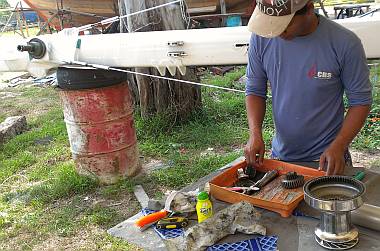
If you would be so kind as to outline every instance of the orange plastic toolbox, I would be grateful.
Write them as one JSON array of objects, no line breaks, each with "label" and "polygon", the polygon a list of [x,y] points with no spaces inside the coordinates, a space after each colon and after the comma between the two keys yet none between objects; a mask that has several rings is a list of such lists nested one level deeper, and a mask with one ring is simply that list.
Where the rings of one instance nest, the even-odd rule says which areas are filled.
[{"label": "orange plastic toolbox", "polygon": [[265,186],[258,192],[252,195],[248,195],[241,193],[227,190],[226,187],[233,187],[237,179],[237,170],[240,168],[244,168],[248,165],[245,160],[238,163],[214,178],[210,182],[210,192],[213,197],[219,200],[231,203],[236,203],[242,201],[246,201],[258,207],[264,208],[271,211],[278,212],[283,217],[289,217],[297,206],[303,199],[304,195],[302,187],[294,189],[282,189],[281,182],[284,176],[287,172],[294,171],[305,176],[305,182],[315,177],[325,176],[325,172],[314,169],[274,160],[264,160],[263,166],[255,169],[260,172],[266,172],[277,169],[280,175],[274,180]]}]

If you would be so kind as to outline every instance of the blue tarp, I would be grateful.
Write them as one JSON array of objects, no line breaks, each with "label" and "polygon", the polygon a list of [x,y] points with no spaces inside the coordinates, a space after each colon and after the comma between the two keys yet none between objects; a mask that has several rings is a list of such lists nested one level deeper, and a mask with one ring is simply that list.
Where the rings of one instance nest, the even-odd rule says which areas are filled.
[{"label": "blue tarp", "polygon": [[36,12],[32,12],[28,11],[29,12],[24,12],[25,18],[28,24],[29,23],[34,23],[38,22],[37,14]]}]

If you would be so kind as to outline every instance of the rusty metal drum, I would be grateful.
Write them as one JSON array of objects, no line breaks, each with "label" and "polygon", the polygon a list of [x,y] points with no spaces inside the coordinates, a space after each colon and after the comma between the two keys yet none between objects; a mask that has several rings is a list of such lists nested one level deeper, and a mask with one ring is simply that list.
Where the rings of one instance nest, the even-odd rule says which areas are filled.
[{"label": "rusty metal drum", "polygon": [[[80,174],[95,176],[102,184],[112,184],[124,177],[135,175],[140,169],[139,155],[138,151],[136,134],[133,117],[133,104],[127,82],[123,80],[121,83],[97,88],[83,89],[83,85],[77,88],[69,88],[61,89],[60,94],[63,106],[66,125],[72,153],[77,169]],[[59,84],[63,81],[57,76]]]}]

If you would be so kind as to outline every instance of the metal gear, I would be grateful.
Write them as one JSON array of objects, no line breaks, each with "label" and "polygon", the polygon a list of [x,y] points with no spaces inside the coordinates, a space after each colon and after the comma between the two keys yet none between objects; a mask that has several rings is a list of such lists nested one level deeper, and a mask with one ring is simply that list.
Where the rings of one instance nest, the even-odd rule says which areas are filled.
[{"label": "metal gear", "polygon": [[298,176],[299,175],[295,172],[288,172],[286,175],[286,180],[292,180],[297,178]]},{"label": "metal gear", "polygon": [[304,184],[304,176],[300,175],[299,175],[295,172],[288,172],[285,176],[285,177],[282,181],[282,187],[286,189],[294,189],[300,187]]},{"label": "metal gear", "polygon": [[257,173],[255,168],[251,166],[247,166],[245,169],[245,174],[248,175],[249,179],[253,180],[255,178],[256,174]]}]

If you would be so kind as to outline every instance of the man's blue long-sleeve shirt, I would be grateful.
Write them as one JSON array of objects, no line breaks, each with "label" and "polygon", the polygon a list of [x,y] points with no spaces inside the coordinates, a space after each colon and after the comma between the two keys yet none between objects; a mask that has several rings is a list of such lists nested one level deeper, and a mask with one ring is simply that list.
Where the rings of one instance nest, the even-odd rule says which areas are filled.
[{"label": "man's blue long-sleeve shirt", "polygon": [[306,36],[287,41],[280,38],[265,38],[252,34],[249,51],[249,61],[247,69],[247,78],[246,95],[254,95],[266,98],[267,94],[267,84],[269,80],[272,93],[273,115],[276,133],[272,143],[272,150],[274,155],[284,161],[316,161],[336,137],[343,124],[344,113],[343,95],[345,91],[350,106],[367,105],[372,104],[372,88],[369,78],[369,72],[363,47],[360,40],[354,33],[335,23],[321,16],[320,21],[316,31]]}]

